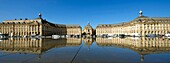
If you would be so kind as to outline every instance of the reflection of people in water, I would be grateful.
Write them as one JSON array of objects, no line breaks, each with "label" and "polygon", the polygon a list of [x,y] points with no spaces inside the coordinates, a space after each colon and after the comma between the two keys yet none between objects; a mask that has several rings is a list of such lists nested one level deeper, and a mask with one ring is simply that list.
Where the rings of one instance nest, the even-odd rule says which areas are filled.
[{"label": "reflection of people in water", "polygon": [[42,54],[38,54],[38,59],[41,59],[42,58]]},{"label": "reflection of people in water", "polygon": [[144,55],[140,55],[140,60],[143,61],[144,61]]}]

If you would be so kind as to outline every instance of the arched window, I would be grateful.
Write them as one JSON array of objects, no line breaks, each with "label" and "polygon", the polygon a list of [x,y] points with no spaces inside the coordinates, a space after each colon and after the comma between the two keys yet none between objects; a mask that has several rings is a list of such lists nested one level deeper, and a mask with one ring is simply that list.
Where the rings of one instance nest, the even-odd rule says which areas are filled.
[{"label": "arched window", "polygon": [[159,30],[157,33],[159,34]]},{"label": "arched window", "polygon": [[151,31],[151,34],[153,34],[153,31]]}]

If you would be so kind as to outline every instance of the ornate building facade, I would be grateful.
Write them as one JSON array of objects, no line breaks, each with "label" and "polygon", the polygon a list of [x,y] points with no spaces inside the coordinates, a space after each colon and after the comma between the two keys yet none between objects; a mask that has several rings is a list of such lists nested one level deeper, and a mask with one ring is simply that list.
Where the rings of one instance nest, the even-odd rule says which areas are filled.
[{"label": "ornate building facade", "polygon": [[[80,25],[72,26],[67,26],[63,24],[54,24],[49,22],[44,19],[42,19],[41,14],[39,14],[39,18],[29,20],[27,19],[22,20],[24,19],[16,20],[18,19],[12,20],[6,20],[1,23],[0,24],[0,33],[3,34],[8,34],[10,36],[29,36],[34,35],[45,36],[49,36],[54,34],[63,35],[71,34],[76,35],[73,33],[66,33],[69,32],[75,32],[77,34],[81,35],[81,27]],[[75,30],[70,30],[70,29],[74,29]],[[69,28],[70,27],[72,28]]]},{"label": "ornate building facade", "polygon": [[95,32],[91,25],[90,24],[89,22],[88,25],[84,27],[84,30],[82,32],[83,35],[89,35],[87,36],[94,35],[94,31]]},{"label": "ornate building facade", "polygon": [[164,17],[158,17],[160,18],[155,17],[151,18],[151,17],[144,16],[141,14],[143,14],[141,10],[140,12],[139,15],[140,13],[139,17],[138,17],[135,19],[129,22],[126,22],[118,24],[101,24],[96,27],[96,35],[104,35],[102,34],[110,35],[119,34],[117,35],[121,34],[135,36],[146,36],[151,34],[160,35],[164,35],[170,33],[170,18]]}]

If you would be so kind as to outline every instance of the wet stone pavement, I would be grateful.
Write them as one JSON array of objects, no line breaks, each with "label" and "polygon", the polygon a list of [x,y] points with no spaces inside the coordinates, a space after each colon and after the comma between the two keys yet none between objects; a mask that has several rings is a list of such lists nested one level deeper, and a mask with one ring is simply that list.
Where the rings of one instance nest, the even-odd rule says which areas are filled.
[{"label": "wet stone pavement", "polygon": [[170,40],[166,38],[134,38],[128,37],[130,38],[114,38],[110,39],[106,38],[97,38],[93,39],[87,38],[75,38],[55,39],[39,39],[33,40],[29,38],[14,38],[0,41],[0,63],[104,63],[123,62],[123,63],[130,62],[137,62],[141,63],[150,62],[170,62]]}]

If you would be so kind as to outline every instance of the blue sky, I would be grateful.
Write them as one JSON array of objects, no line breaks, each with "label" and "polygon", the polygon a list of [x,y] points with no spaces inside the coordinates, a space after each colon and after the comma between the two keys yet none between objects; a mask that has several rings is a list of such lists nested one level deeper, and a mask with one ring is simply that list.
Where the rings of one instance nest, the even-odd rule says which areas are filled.
[{"label": "blue sky", "polygon": [[61,24],[80,24],[83,28],[89,22],[90,22],[94,29],[98,24],[112,24],[124,22],[127,22],[134,19],[134,18],[138,17],[139,14],[138,13],[140,9],[142,9],[145,16],[154,17],[170,17],[170,0],[0,0],[0,22],[2,22],[4,20],[11,20],[17,18],[15,19],[26,18],[31,19],[36,18],[38,17],[38,13],[41,12],[43,16],[43,18],[49,21],[49,22]]}]

